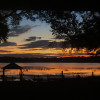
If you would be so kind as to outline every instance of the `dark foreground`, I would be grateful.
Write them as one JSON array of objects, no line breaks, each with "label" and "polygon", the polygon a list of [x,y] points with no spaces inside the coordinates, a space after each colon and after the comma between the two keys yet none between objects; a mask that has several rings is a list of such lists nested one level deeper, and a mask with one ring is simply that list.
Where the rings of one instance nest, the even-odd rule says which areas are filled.
[{"label": "dark foreground", "polygon": [[82,100],[95,100],[100,99],[100,77],[89,77],[85,78],[71,78],[63,79],[59,79],[44,81],[40,81],[34,82],[30,81],[14,82],[0,82],[0,92],[5,93],[3,92],[10,93],[10,95],[12,91],[12,93],[17,92],[29,94],[30,93],[34,95],[34,93],[40,95],[38,94],[43,94],[45,96],[47,93],[51,98],[52,94],[59,94],[56,96],[59,96],[61,94],[67,98],[70,98],[67,100],[76,100],[75,98]]}]

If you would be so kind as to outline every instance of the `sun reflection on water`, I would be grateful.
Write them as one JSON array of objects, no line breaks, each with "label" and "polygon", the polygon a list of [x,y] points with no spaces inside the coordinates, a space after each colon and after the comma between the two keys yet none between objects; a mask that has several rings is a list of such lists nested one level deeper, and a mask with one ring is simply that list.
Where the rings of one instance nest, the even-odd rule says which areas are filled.
[{"label": "sun reflection on water", "polygon": [[[26,75],[60,75],[62,70],[63,72],[66,77],[69,76],[74,76],[78,75],[83,76],[91,76],[93,71],[94,73],[94,75],[100,75],[100,64],[98,63],[16,63],[19,65],[23,67],[23,74]],[[17,70],[9,69],[11,70],[6,70],[5,74],[8,75],[19,75],[20,71],[21,70]],[[3,66],[7,65],[6,63],[4,64],[1,63],[0,66],[0,68],[5,67]],[[2,75],[2,70],[1,68],[0,71],[0,75]]]}]

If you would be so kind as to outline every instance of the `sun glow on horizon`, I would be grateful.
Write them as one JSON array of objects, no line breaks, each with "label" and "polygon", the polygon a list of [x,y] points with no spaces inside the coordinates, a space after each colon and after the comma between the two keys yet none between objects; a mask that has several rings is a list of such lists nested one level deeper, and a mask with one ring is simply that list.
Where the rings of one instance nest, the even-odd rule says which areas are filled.
[{"label": "sun glow on horizon", "polygon": [[[64,48],[66,49],[58,48],[32,48],[22,49],[18,48],[21,46],[12,46],[14,47],[10,46],[6,46],[8,47],[1,47],[1,48],[0,54],[31,54],[34,58],[34,55],[42,55],[42,57],[58,57],[56,58],[64,57],[62,58],[67,57],[89,57],[93,56],[87,53],[91,53],[91,52],[95,54],[97,51],[92,50],[94,51],[89,51],[85,49],[87,48],[77,50],[76,48]],[[5,50],[5,52],[1,52],[4,51]]]},{"label": "sun glow on horizon", "polygon": [[[30,55],[30,57],[44,57],[42,58],[55,57],[57,58],[64,57],[62,58],[67,57],[90,57],[92,53],[93,54],[95,55],[99,49],[90,51],[85,48],[79,49],[79,50],[75,48],[64,48],[64,49],[59,46],[62,41],[63,43],[64,39],[58,39],[53,36],[51,31],[49,30],[51,29],[50,25],[44,22],[43,23],[38,20],[36,22],[28,21],[25,19],[24,18],[18,27],[19,27],[14,30],[16,34],[15,35],[14,37],[14,33],[9,36],[8,41],[9,44],[5,45],[1,44],[0,47],[0,53],[2,56],[8,55],[6,56],[11,55],[15,55],[15,58],[17,54],[19,55],[23,54],[23,58],[25,54]],[[54,44],[56,40],[57,45],[52,47],[49,47],[48,44],[51,43],[51,46],[53,42]],[[26,32],[25,30],[28,28],[28,29]],[[20,30],[18,29],[20,28]]]}]

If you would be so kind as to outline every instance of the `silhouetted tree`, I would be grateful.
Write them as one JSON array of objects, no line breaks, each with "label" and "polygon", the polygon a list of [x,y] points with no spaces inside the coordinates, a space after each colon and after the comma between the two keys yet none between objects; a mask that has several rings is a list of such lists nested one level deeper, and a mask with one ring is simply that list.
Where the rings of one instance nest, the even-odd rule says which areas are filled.
[{"label": "silhouetted tree", "polygon": [[29,19],[33,21],[35,21],[36,17],[37,16],[33,16],[38,12],[34,10],[0,10],[0,43],[2,41],[3,42],[7,40],[9,29],[11,27],[13,27],[19,24],[22,19],[25,18]]},{"label": "silhouetted tree", "polygon": [[56,38],[61,38],[65,39],[65,42],[62,47],[66,47],[67,45],[65,44],[71,44],[72,47],[81,48],[86,48],[90,50],[95,49],[97,49],[100,45],[100,40],[99,42],[100,34],[100,12],[92,11],[73,11],[55,10],[0,10],[0,40],[2,41],[6,41],[7,37],[7,33],[9,32],[9,26],[14,26],[19,24],[19,23],[22,19],[24,17],[33,21],[37,20],[35,19],[40,19],[41,21],[45,21],[51,25],[52,33],[52,34],[56,36]]},{"label": "silhouetted tree", "polygon": [[47,22],[51,24],[52,32],[54,36],[55,34],[56,38],[61,38],[65,39],[65,43],[64,43],[63,47],[66,47],[66,44],[70,43],[73,48],[75,47],[78,48],[87,48],[88,50],[97,49],[100,45],[100,39],[99,41],[100,37],[100,12],[92,11],[60,11],[54,10],[50,11],[42,11],[38,14],[40,14],[40,19],[42,15],[43,18],[40,20],[45,20]]},{"label": "silhouetted tree", "polygon": [[74,39],[71,40],[72,47],[74,47],[87,48],[89,50],[93,50],[94,49],[95,50],[100,47],[100,12],[95,12],[89,11],[87,12],[82,16],[83,20],[81,24],[82,28],[80,29],[84,32],[81,32],[77,35],[74,36]]}]

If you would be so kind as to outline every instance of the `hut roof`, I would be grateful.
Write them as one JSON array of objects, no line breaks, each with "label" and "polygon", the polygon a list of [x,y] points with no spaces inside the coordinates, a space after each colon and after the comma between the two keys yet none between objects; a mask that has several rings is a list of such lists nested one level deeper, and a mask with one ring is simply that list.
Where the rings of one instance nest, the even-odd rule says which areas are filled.
[{"label": "hut roof", "polygon": [[13,63],[13,62],[9,64],[2,68],[5,69],[22,69],[22,67],[21,67],[15,63]]}]

